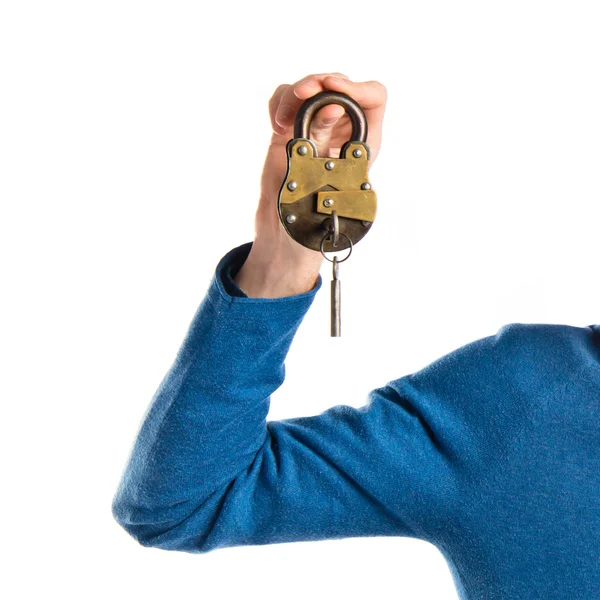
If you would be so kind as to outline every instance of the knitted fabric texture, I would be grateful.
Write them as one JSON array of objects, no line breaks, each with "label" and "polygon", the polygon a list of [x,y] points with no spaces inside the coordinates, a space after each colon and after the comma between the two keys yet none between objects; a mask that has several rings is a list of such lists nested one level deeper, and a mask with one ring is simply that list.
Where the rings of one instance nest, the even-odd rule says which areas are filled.
[{"label": "knitted fabric texture", "polygon": [[178,352],[144,415],[112,504],[113,517],[142,546],[201,554],[228,547],[371,536],[405,536],[430,542],[444,554],[461,600],[600,599],[600,327],[513,323],[445,355],[419,371],[396,379],[370,392],[363,407],[334,406],[319,415],[268,421],[270,396],[285,380],[284,362],[294,336],[322,285],[321,275],[312,291],[284,298],[249,298],[232,280],[253,247],[251,241],[231,250],[221,259]]}]

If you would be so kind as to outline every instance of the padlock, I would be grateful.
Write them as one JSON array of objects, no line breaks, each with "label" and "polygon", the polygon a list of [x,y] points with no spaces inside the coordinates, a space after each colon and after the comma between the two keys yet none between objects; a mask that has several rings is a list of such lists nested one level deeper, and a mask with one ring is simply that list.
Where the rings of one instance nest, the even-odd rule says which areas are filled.
[{"label": "padlock", "polygon": [[[287,144],[287,172],[279,193],[278,202],[279,217],[287,233],[296,241],[306,247],[317,251],[336,252],[357,243],[366,235],[375,219],[377,200],[368,177],[370,150],[366,142],[368,130],[366,117],[360,105],[347,94],[331,91],[323,91],[308,99],[300,107],[295,118],[294,137]],[[309,137],[312,119],[321,108],[330,104],[338,104],[344,108],[352,123],[352,137],[341,147],[339,158],[318,156],[316,145]],[[332,219],[336,219],[336,240],[332,234],[324,240],[326,233],[333,230]]]}]

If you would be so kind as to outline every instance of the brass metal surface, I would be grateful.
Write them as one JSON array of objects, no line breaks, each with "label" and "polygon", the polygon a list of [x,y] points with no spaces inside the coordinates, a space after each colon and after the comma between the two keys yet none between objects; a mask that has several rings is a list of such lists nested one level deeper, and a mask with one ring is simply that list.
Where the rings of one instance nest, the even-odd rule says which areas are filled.
[{"label": "brass metal surface", "polygon": [[[316,207],[317,212],[331,215],[333,210],[336,210],[339,217],[344,217],[373,222],[375,218],[376,206],[376,199],[374,190],[357,190],[351,191],[347,190],[345,191],[324,191],[318,192]],[[324,204],[325,200],[332,200],[331,205],[327,206]]]},{"label": "brass metal surface", "polygon": [[[350,248],[350,239],[354,245],[365,236],[375,219],[377,204],[376,194],[371,188],[369,177],[370,148],[366,142],[367,134],[367,122],[360,106],[349,96],[336,92],[322,92],[307,100],[301,106],[296,117],[294,138],[289,141],[286,147],[287,157],[287,172],[279,192],[278,209],[281,222],[289,235],[299,243],[308,248],[330,252]],[[352,138],[341,147],[339,157],[319,157],[316,146],[308,137],[311,119],[321,107],[333,103],[340,104],[345,108],[352,122]],[[332,210],[335,210],[339,221],[339,231],[343,234],[334,249],[330,238],[321,245],[324,235],[330,228]]]}]

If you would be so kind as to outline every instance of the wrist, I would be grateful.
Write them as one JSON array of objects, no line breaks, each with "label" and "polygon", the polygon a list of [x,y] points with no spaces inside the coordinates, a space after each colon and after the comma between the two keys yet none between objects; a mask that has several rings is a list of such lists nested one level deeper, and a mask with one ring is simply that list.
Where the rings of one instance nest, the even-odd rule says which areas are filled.
[{"label": "wrist", "polygon": [[233,279],[236,284],[250,298],[275,298],[286,297],[301,294],[312,290],[317,283],[322,261],[322,255],[318,261],[313,257],[309,260],[294,263],[282,259],[281,256],[273,255],[267,258],[251,251],[243,265]]}]

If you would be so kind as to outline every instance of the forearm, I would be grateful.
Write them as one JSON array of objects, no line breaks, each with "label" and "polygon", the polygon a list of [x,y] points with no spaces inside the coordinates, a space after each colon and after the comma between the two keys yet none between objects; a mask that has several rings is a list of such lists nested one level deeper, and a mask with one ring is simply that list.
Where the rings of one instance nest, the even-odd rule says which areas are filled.
[{"label": "forearm", "polygon": [[284,361],[295,333],[314,298],[314,293],[278,300],[231,297],[225,292],[218,275],[225,257],[219,265],[208,290],[190,325],[189,330],[173,364],[153,398],[138,435],[113,504],[113,513],[118,522],[142,543],[156,536],[198,509],[213,493],[233,480],[237,474],[251,463],[267,436],[266,423],[271,394],[284,382]]}]

